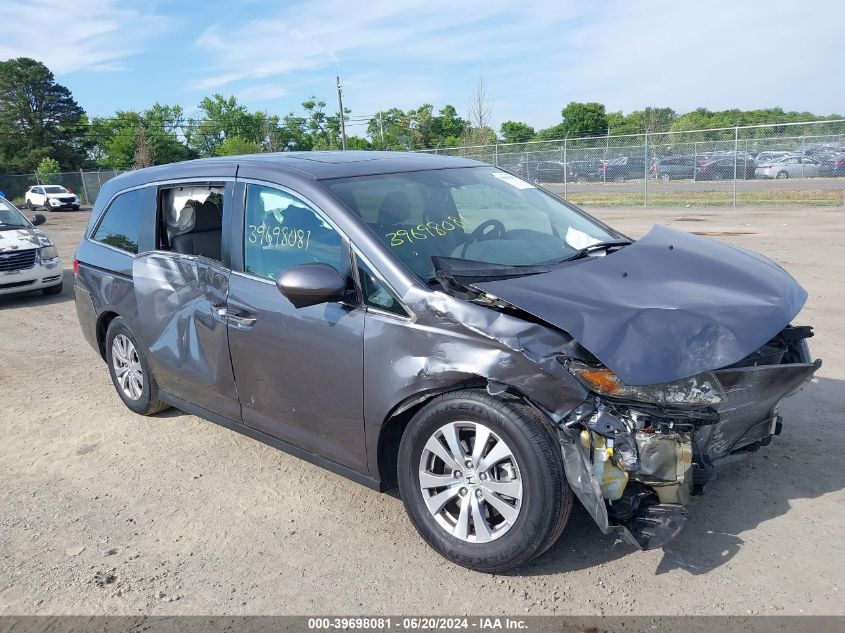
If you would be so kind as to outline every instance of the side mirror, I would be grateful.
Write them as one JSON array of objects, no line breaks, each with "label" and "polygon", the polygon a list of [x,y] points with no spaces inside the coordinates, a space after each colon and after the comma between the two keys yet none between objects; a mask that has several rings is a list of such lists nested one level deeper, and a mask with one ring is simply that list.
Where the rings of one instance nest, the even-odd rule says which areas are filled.
[{"label": "side mirror", "polygon": [[309,263],[291,267],[279,275],[276,281],[277,288],[296,308],[300,308],[343,299],[346,293],[347,283],[343,276],[331,265],[323,263]]},{"label": "side mirror", "polygon": [[46,223],[46,217],[42,214],[36,214],[32,217],[31,222],[36,226]]}]

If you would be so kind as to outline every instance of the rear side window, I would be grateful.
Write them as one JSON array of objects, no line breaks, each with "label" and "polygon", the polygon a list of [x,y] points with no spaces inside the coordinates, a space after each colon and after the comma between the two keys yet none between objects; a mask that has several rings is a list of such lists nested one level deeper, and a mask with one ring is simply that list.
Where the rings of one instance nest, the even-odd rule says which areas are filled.
[{"label": "rear side window", "polygon": [[91,239],[133,254],[138,253],[141,230],[143,190],[135,190],[118,195],[112,202],[106,211]]}]

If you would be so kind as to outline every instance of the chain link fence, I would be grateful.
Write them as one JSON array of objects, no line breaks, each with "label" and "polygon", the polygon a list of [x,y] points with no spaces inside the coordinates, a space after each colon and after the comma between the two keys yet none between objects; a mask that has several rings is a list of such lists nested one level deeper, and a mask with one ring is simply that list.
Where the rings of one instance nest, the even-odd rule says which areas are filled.
[{"label": "chain link fence", "polygon": [[40,184],[57,184],[72,190],[78,197],[82,204],[93,205],[103,184],[110,179],[124,172],[116,170],[108,170],[86,171],[81,170],[69,172],[62,172],[50,175],[49,183],[41,181],[35,173],[10,175],[0,175],[0,192],[9,200],[19,206],[25,204],[25,193],[29,187]]},{"label": "chain link fence", "polygon": [[577,204],[601,206],[737,206],[780,205],[845,206],[845,119],[815,122],[745,126],[727,128],[619,135],[461,147],[425,151],[481,160],[543,185]]},{"label": "chain link fence", "polygon": [[[845,206],[845,119],[812,122],[762,125],[562,139],[448,148],[422,151],[481,160],[543,185],[577,204],[600,206],[749,206],[764,205]],[[107,170],[79,171],[54,174],[49,180],[73,190],[84,204],[94,204],[103,183],[123,172]],[[27,188],[40,183],[38,177],[33,174],[0,175],[0,191],[15,204],[22,205]]]}]

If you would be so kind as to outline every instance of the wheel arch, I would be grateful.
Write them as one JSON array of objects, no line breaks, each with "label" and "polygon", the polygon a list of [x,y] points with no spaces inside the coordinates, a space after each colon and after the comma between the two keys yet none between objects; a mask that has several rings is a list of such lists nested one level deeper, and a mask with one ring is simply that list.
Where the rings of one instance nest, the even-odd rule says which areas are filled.
[{"label": "wheel arch", "polygon": [[397,460],[400,442],[409,423],[415,415],[435,398],[441,395],[469,389],[485,390],[492,395],[516,399],[542,413],[527,396],[512,386],[493,383],[483,376],[477,375],[452,383],[447,386],[416,393],[397,404],[386,417],[379,431],[377,446],[378,479],[382,482],[382,490],[388,490],[395,487],[397,479]]},{"label": "wheel arch", "polygon": [[106,358],[106,333],[111,322],[116,318],[120,316],[118,313],[112,310],[105,310],[98,316],[95,329],[99,352],[104,361]]}]

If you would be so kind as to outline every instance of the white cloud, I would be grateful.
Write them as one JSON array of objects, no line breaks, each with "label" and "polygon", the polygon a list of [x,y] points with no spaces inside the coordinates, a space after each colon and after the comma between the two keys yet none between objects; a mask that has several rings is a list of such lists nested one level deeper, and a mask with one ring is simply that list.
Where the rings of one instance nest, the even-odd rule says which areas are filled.
[{"label": "white cloud", "polygon": [[845,4],[838,0],[818,0],[811,9],[789,0],[767,0],[764,11],[758,3],[712,0],[707,5],[661,0],[646,3],[612,0],[596,3],[528,0],[518,3],[495,0],[448,1],[444,0],[372,0],[364,5],[343,0],[324,0],[266,9],[258,19],[207,27],[195,41],[209,67],[192,84],[194,88],[242,91],[271,79],[298,94],[297,84],[319,77],[321,84],[318,94],[326,95],[334,74],[339,72],[345,84],[345,101],[356,112],[371,112],[386,106],[412,107],[426,101],[439,106],[449,102],[463,112],[475,79],[485,77],[497,122],[515,117],[543,127],[559,121],[560,108],[570,101],[601,101],[611,109],[628,111],[650,105],[668,105],[682,111],[702,106],[714,109],[776,106],[822,112],[841,109],[845,99],[842,84],[841,24],[845,23]]},{"label": "white cloud", "polygon": [[119,60],[141,51],[151,38],[167,29],[167,22],[163,17],[133,8],[122,8],[113,0],[4,0],[0,5],[0,23],[7,25],[0,40],[0,58],[29,57],[43,61],[56,75],[84,70],[99,72],[115,72],[126,68]]}]

